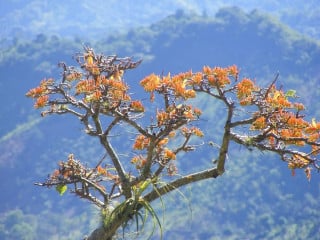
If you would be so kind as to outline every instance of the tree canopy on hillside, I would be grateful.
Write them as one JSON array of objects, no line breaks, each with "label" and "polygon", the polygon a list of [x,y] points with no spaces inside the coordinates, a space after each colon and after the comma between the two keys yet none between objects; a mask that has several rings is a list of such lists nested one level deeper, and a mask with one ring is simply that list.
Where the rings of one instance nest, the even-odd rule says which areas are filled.
[{"label": "tree canopy on hillside", "polygon": [[[312,169],[319,170],[320,132],[320,123],[313,119],[308,122],[304,113],[304,105],[298,102],[296,90],[287,90],[277,87],[277,75],[265,88],[248,78],[241,78],[237,66],[221,67],[204,66],[201,72],[187,71],[176,75],[166,74],[150,74],[139,82],[146,95],[138,96],[130,91],[131,82],[124,79],[125,72],[138,67],[141,62],[127,57],[121,58],[115,55],[96,54],[93,49],[85,46],[84,51],[73,56],[79,66],[69,66],[63,62],[58,63],[62,70],[60,79],[47,78],[41,81],[39,86],[28,91],[26,95],[35,100],[34,108],[42,109],[41,116],[68,114],[77,117],[83,126],[86,134],[98,139],[106,155],[98,160],[94,166],[89,166],[76,158],[76,154],[71,153],[65,161],[59,161],[57,167],[40,186],[53,187],[62,195],[69,189],[77,196],[97,205],[101,210],[103,224],[90,235],[87,239],[110,239],[116,235],[121,227],[125,228],[129,223],[136,223],[137,231],[143,228],[148,215],[152,218],[155,228],[157,224],[161,228],[161,222],[153,208],[151,202],[183,186],[207,179],[213,179],[223,175],[231,142],[250,148],[277,154],[288,166],[294,176],[296,169],[302,169],[310,181]],[[224,126],[219,142],[201,140],[207,132],[199,123],[203,111],[190,101],[203,95],[224,105]],[[204,166],[201,170],[190,169],[190,173],[179,172],[177,161],[196,161],[192,157],[192,153],[197,152],[203,144],[212,146],[212,151],[216,151],[216,158],[212,161],[211,167]],[[124,144],[130,144],[131,148],[126,155],[120,155],[112,144],[114,135],[120,135]],[[116,200],[121,203],[115,204]]]}]

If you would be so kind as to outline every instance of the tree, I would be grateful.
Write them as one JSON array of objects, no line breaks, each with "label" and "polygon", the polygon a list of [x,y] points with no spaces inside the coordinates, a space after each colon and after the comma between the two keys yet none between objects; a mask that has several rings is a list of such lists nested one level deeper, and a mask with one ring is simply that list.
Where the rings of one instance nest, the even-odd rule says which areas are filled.
[{"label": "tree", "polygon": [[[224,174],[227,155],[231,142],[242,145],[250,149],[256,149],[277,154],[286,163],[294,176],[296,169],[303,169],[309,181],[311,177],[311,169],[320,170],[318,157],[320,150],[320,123],[313,118],[309,123],[303,114],[304,105],[298,102],[295,89],[286,91],[276,87],[277,77],[266,87],[260,87],[253,81],[247,78],[240,79],[237,67],[233,66],[223,68],[204,66],[201,72],[190,71],[171,76],[151,74],[140,81],[141,88],[150,95],[146,104],[142,104],[142,97],[134,99],[128,84],[123,77],[126,71],[138,67],[141,62],[128,57],[122,58],[95,53],[93,49],[85,47],[83,52],[75,55],[75,59],[79,67],[67,66],[64,62],[58,63],[62,70],[61,79],[57,81],[52,78],[42,80],[39,86],[28,91],[26,95],[35,99],[34,107],[44,109],[41,113],[42,117],[53,114],[69,114],[77,117],[88,135],[97,138],[106,152],[104,157],[91,167],[85,165],[71,153],[66,161],[61,161],[46,181],[36,184],[41,186],[54,187],[62,196],[69,186],[74,194],[95,204],[101,209],[103,224],[86,239],[112,239],[121,227],[125,228],[131,222],[136,222],[137,230],[143,228],[147,214],[151,216],[155,225],[162,225],[150,203],[174,190],[201,180],[216,178]],[[212,142],[202,143],[197,142],[197,138],[202,138],[204,134],[197,124],[201,118],[202,111],[189,101],[202,95],[222,103],[225,109],[224,128],[221,135],[221,143]],[[185,158],[198,150],[200,144],[208,144],[218,149],[216,158],[213,162],[211,168],[204,167],[203,171],[195,171],[185,175],[178,175],[176,163],[181,155]],[[121,132],[123,139],[132,143],[132,156],[120,156],[113,146],[112,135]],[[129,164],[135,166],[134,171],[127,171]],[[115,205],[115,199],[121,202]]]}]

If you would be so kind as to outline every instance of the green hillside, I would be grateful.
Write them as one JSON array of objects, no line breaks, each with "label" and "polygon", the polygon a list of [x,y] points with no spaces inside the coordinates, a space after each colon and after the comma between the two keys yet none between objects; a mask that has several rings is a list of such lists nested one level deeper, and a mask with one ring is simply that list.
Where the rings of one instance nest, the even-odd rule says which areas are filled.
[{"label": "green hillside", "polygon": [[[0,195],[0,239],[80,239],[98,226],[99,218],[94,208],[69,193],[62,197],[53,189],[42,189],[32,184],[44,179],[56,165],[58,161],[64,159],[71,152],[87,164],[93,164],[104,154],[98,143],[86,136],[77,120],[63,116],[41,119],[32,108],[33,102],[25,98],[26,91],[35,86],[43,78],[53,76],[59,78],[58,62],[62,60],[70,64],[75,63],[71,56],[82,48],[82,42],[55,36],[41,34],[31,41],[20,39],[2,52],[0,63],[0,94],[5,102],[1,105],[0,126],[0,174],[2,191]],[[245,12],[238,8],[223,8],[214,17],[203,15],[190,15],[180,11],[148,27],[140,27],[126,32],[88,41],[97,51],[122,56],[133,56],[144,59],[142,66],[128,73],[125,78],[130,79],[132,91],[136,94],[141,94],[137,81],[150,73],[176,73],[191,69],[195,71],[200,69],[203,65],[222,66],[237,64],[241,70],[241,77],[250,77],[266,85],[272,81],[278,70],[281,75],[278,84],[287,89],[296,89],[302,101],[308,106],[307,113],[311,117],[320,118],[317,102],[320,96],[319,80],[320,58],[320,45],[318,41],[297,32],[267,14],[257,11]],[[234,145],[229,155],[226,174],[219,179],[200,183],[184,189],[182,194],[176,192],[165,197],[168,201],[165,213],[165,232],[164,239],[317,239],[320,233],[319,218],[320,176],[314,172],[310,184],[305,177],[302,170],[293,178],[286,165],[271,155],[258,152],[252,152]],[[205,119],[199,124],[209,132],[218,133],[224,109],[215,104],[202,99],[197,103],[203,110]],[[181,174],[191,168],[197,168],[199,161],[211,163],[215,151],[208,147],[204,147],[193,159],[184,159],[179,162],[179,170]],[[161,204],[156,201],[153,205],[161,212]],[[126,149],[119,143],[119,151],[126,154]],[[146,239],[142,232],[136,239]],[[131,239],[132,235],[125,235],[127,239]],[[158,234],[152,239],[160,239]]]}]

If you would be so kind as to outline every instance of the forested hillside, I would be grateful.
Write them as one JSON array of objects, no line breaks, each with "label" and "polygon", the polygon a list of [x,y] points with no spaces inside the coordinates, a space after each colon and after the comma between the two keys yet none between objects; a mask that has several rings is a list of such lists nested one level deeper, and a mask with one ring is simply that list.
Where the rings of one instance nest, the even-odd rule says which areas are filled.
[{"label": "forested hillside", "polygon": [[138,0],[134,2],[129,0],[118,1],[112,0],[77,1],[71,0],[66,2],[42,0],[14,0],[0,2],[0,24],[2,32],[2,37],[0,44],[8,43],[8,40],[26,38],[30,39],[37,34],[51,34],[74,38],[79,38],[83,41],[99,38],[118,32],[124,32],[140,26],[147,26],[157,22],[181,9],[190,14],[205,15],[212,18],[221,7],[238,6],[247,11],[251,11],[257,9],[270,13],[278,18],[283,22],[302,33],[315,38],[320,38],[320,33],[318,25],[320,8],[317,0],[310,0],[306,1],[296,0],[262,0],[258,1],[252,0],[217,0],[213,2],[209,0],[193,0],[175,1],[165,0],[161,1],[153,0],[146,1]]},{"label": "forested hillside", "polygon": [[[56,35],[39,34],[35,39],[29,40],[18,39],[2,51],[0,62],[0,94],[4,100],[1,106],[0,124],[0,174],[2,191],[0,197],[0,239],[80,239],[98,226],[100,220],[95,209],[70,194],[66,194],[62,197],[53,189],[41,189],[32,183],[45,179],[58,162],[72,152],[84,162],[90,163],[95,162],[104,154],[98,143],[83,135],[83,128],[67,117],[54,118],[50,117],[42,119],[32,108],[33,102],[25,98],[25,93],[43,78],[52,76],[61,77],[57,63],[62,60],[73,64],[72,54],[81,50],[83,42],[80,38],[76,41]],[[96,39],[85,39],[85,43],[101,52],[123,56],[133,56],[137,59],[143,58],[141,66],[125,75],[125,79],[130,79],[133,93],[137,94],[141,92],[138,82],[146,75],[154,72],[158,74],[177,73],[191,69],[197,72],[203,65],[218,66],[238,65],[241,70],[241,77],[250,77],[265,86],[273,80],[276,74],[280,73],[278,84],[288,89],[296,89],[298,95],[308,108],[306,113],[312,117],[320,119],[320,112],[317,106],[320,95],[319,83],[320,55],[320,46],[319,41],[296,31],[266,13],[257,10],[246,12],[236,7],[220,9],[215,16],[190,14],[180,11],[148,26],[137,27],[127,32],[117,33]],[[165,239],[317,239],[320,233],[319,217],[320,177],[315,171],[309,183],[302,170],[293,177],[285,164],[270,155],[235,146],[230,152],[225,176],[213,181],[200,183],[167,196],[168,203],[165,207]],[[196,102],[203,110],[206,120],[199,124],[207,130],[218,134],[224,109],[219,109],[219,105],[202,101]],[[206,162],[213,157],[208,147],[203,147],[196,159],[191,159],[178,166],[182,173],[190,168],[197,168],[197,161]],[[118,150],[122,153],[126,153],[126,146],[119,142]],[[154,206],[162,211],[161,203],[155,202]],[[143,233],[137,239],[145,239]],[[126,239],[133,237],[125,235]]]}]

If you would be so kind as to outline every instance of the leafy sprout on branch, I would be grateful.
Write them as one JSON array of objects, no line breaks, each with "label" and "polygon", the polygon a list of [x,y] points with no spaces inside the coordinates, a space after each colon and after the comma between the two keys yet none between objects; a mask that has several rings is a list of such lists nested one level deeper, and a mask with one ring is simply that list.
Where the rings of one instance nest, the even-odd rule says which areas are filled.
[{"label": "leafy sprout on branch", "polygon": [[[165,75],[150,74],[140,81],[141,88],[149,94],[148,102],[143,104],[141,96],[135,99],[124,76],[126,72],[141,65],[141,60],[135,61],[129,57],[120,58],[115,55],[107,56],[95,53],[93,49],[85,47],[83,52],[76,54],[74,58],[78,66],[68,66],[65,62],[58,63],[61,70],[61,77],[58,81],[52,78],[42,80],[39,86],[28,91],[26,95],[35,100],[34,107],[42,110],[41,116],[56,114],[71,114],[78,118],[84,127],[86,134],[98,138],[107,154],[92,167],[84,165],[71,154],[66,161],[60,161],[56,170],[43,182],[36,185],[50,187],[55,186],[59,193],[63,194],[69,186],[74,194],[95,204],[102,210],[106,219],[103,226],[94,231],[88,239],[111,239],[121,226],[125,226],[134,218],[138,227],[140,218],[144,226],[145,216],[141,212],[150,213],[154,221],[161,227],[159,219],[149,203],[182,186],[206,179],[218,177],[224,173],[226,159],[231,141],[252,149],[257,149],[278,154],[281,160],[287,163],[289,169],[294,173],[296,169],[303,169],[310,181],[312,168],[319,171],[320,131],[320,123],[313,119],[309,122],[304,118],[304,105],[296,101],[297,97],[294,90],[285,91],[277,87],[277,76],[267,87],[261,87],[249,78],[240,78],[238,69],[235,65],[223,68],[204,66],[200,72],[189,71],[173,75],[169,74]],[[194,171],[187,175],[178,175],[177,161],[183,153],[185,158],[198,149],[195,138],[203,138],[205,133],[200,124],[193,124],[201,118],[202,110],[190,103],[190,99],[196,98],[200,95],[205,95],[209,98],[220,102],[226,107],[224,127],[216,158],[216,164],[209,168],[205,166],[202,171]],[[115,129],[121,129],[125,140],[129,140],[127,128],[136,135],[132,140],[132,150],[134,154],[128,162],[126,158],[120,157],[113,147],[111,135]],[[108,211],[114,199],[123,201],[112,211]],[[135,171],[128,171],[129,165],[134,166]]]}]

